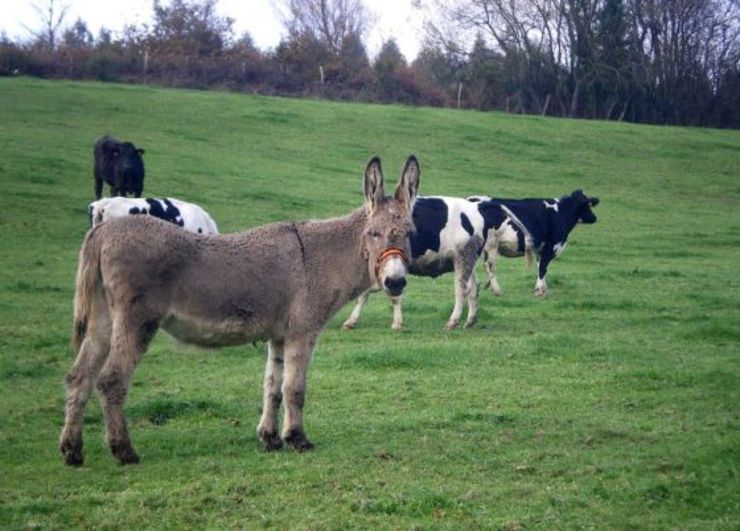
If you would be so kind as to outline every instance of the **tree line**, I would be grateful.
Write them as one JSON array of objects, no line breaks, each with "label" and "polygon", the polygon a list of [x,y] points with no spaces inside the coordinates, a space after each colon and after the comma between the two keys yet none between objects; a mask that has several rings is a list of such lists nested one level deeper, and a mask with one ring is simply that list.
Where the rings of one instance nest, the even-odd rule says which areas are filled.
[{"label": "tree line", "polygon": [[373,59],[369,57],[364,40],[374,18],[363,0],[283,0],[281,16],[287,33],[273,50],[260,50],[248,34],[236,35],[232,19],[216,14],[217,0],[154,0],[152,23],[128,26],[117,36],[104,29],[93,37],[83,19],[63,28],[64,10],[52,0],[38,6],[39,28],[24,42],[0,36],[0,75],[24,74],[44,77],[159,84],[187,88],[215,88],[266,94],[319,97],[344,100],[469,108],[568,117],[716,127],[740,127],[740,7],[736,0],[416,0],[417,14],[426,18],[424,43],[418,56],[409,64],[393,39],[386,41]]}]

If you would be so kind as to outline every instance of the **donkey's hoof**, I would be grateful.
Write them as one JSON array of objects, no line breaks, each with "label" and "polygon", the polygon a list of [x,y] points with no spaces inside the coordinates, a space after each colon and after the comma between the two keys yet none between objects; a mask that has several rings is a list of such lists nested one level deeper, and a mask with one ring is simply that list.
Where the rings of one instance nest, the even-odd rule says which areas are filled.
[{"label": "donkey's hoof", "polygon": [[312,450],[315,447],[313,443],[310,442],[302,431],[298,430],[292,430],[284,437],[284,441],[295,449],[299,453]]},{"label": "donkey's hoof", "polygon": [[467,320],[465,324],[465,328],[472,328],[477,322],[477,317],[473,317],[475,318],[469,319]]},{"label": "donkey's hoof", "polygon": [[137,464],[140,462],[140,458],[133,448],[130,443],[126,442],[127,443],[121,443],[111,444],[110,448],[113,455],[118,460],[120,465]]},{"label": "donkey's hoof", "polygon": [[459,323],[459,321],[455,320],[454,321],[450,321],[446,324],[446,328],[449,330],[453,330],[456,329]]},{"label": "donkey's hoof", "polygon": [[266,451],[276,451],[282,449],[283,445],[283,442],[276,431],[268,432],[260,429],[258,432],[258,436],[263,446]]},{"label": "donkey's hoof", "polygon": [[59,449],[64,457],[66,465],[78,467],[83,465],[84,461],[82,450],[82,441],[74,443],[69,440],[65,440],[60,443]]}]

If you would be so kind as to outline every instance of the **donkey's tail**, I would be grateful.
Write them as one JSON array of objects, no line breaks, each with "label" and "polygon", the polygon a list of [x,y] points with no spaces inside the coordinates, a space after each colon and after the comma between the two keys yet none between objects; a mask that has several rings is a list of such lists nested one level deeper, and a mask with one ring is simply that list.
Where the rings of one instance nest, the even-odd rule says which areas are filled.
[{"label": "donkey's tail", "polygon": [[534,254],[534,239],[525,225],[508,207],[502,204],[501,207],[504,212],[524,235],[525,254],[528,267],[532,267],[535,261]]},{"label": "donkey's tail", "polygon": [[96,229],[91,229],[87,234],[79,253],[74,304],[74,323],[71,344],[74,351],[78,352],[86,334],[97,283],[100,278],[100,239],[95,237]]}]

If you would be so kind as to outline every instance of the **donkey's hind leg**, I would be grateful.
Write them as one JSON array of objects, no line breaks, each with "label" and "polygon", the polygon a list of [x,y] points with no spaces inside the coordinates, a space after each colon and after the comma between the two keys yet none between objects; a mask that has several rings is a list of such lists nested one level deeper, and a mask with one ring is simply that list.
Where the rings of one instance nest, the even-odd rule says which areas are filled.
[{"label": "donkey's hind leg", "polygon": [[66,386],[67,396],[65,410],[65,424],[60,436],[59,448],[65,459],[66,465],[79,466],[83,464],[83,455],[82,451],[83,441],[82,437],[84,408],[90,395],[99,372],[110,350],[110,342],[111,326],[109,317],[103,301],[102,305],[98,304],[89,324],[87,333],[82,343],[75,362],[66,377]]},{"label": "donkey's hind leg", "polygon": [[[131,445],[123,409],[132,375],[139,360],[146,350],[159,325],[158,319],[152,318],[144,319],[118,315],[113,321],[110,354],[100,373],[97,384],[106,423],[106,438],[111,451],[121,464],[138,463],[140,458]],[[131,309],[127,310],[132,313],[138,313]]]},{"label": "donkey's hind leg", "polygon": [[285,407],[285,413],[283,421],[283,440],[299,452],[310,450],[315,446],[306,437],[303,427],[303,410],[306,392],[306,376],[316,339],[316,335],[308,335],[285,341],[285,372],[282,390]]},{"label": "donkey's hind leg", "polygon": [[268,345],[268,355],[264,379],[263,410],[261,419],[257,429],[257,434],[266,450],[279,450],[284,444],[278,433],[278,412],[283,398],[282,391],[284,360],[284,346],[282,341],[269,340]]}]

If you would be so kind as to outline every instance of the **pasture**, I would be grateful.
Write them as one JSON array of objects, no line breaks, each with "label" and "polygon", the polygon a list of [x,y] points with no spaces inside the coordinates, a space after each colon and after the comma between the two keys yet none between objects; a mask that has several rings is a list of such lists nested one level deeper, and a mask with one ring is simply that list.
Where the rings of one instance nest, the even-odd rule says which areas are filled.
[{"label": "pasture", "polygon": [[[446,110],[336,103],[118,85],[0,78],[0,527],[419,528],[647,528],[738,529],[740,519],[740,132],[644,126]],[[179,348],[160,333],[136,371],[126,410],[141,465],[118,467],[104,443],[102,414],[95,396],[86,407],[84,468],[66,468],[56,447],[64,410],[63,378],[74,359],[69,344],[77,251],[87,229],[87,204],[93,199],[92,144],[106,132],[146,148],[145,196],[172,196],[199,204],[212,215],[223,233],[271,222],[341,215],[362,204],[361,174],[371,154],[382,156],[387,184],[394,186],[406,155],[416,153],[422,168],[420,194],[558,197],[579,187],[600,198],[597,224],[574,229],[567,252],[550,267],[548,298],[533,297],[535,274],[522,259],[497,261],[503,298],[482,291],[477,328],[447,332],[443,326],[453,304],[451,274],[435,280],[412,278],[404,303],[406,329],[393,333],[388,299],[372,296],[355,331],[339,330],[350,304],[336,315],[319,341],[309,373],[305,422],[316,451],[264,453],[256,437],[266,345],[207,351]]]}]

